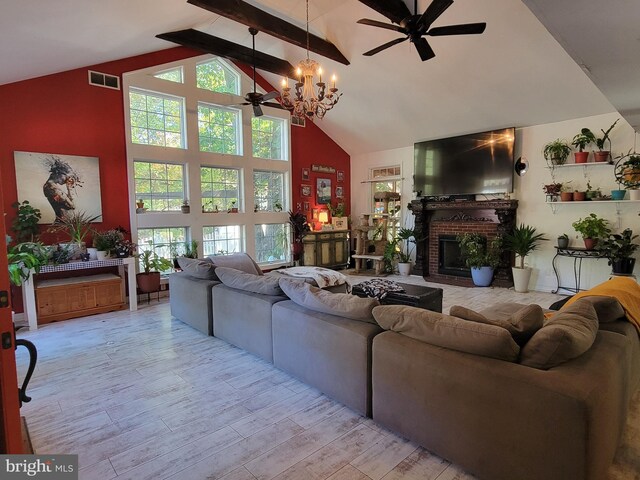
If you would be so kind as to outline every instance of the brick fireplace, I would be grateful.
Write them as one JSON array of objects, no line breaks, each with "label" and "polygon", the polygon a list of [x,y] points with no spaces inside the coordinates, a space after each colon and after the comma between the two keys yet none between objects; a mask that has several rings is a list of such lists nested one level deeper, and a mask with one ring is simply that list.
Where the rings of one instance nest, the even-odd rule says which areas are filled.
[{"label": "brick fireplace", "polygon": [[[413,273],[421,275],[427,281],[465,286],[474,286],[467,268],[460,268],[460,262],[455,260],[455,245],[450,244],[456,235],[467,232],[474,232],[485,236],[489,242],[498,235],[509,232],[515,224],[517,204],[517,200],[506,200],[447,202],[432,202],[425,199],[411,201],[410,208],[416,218],[417,238],[424,239],[417,244],[416,263]],[[512,256],[508,252],[503,255],[501,266],[497,269],[493,285],[510,288],[513,284],[510,268]],[[441,252],[442,247],[452,248],[453,252]]]}]

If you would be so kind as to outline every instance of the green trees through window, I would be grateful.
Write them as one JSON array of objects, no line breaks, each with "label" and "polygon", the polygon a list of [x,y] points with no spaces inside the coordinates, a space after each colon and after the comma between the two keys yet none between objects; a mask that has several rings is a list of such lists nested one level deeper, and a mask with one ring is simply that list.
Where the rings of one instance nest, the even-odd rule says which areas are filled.
[{"label": "green trees through window", "polygon": [[238,169],[226,168],[206,167],[202,166],[200,171],[202,206],[202,212],[226,211],[233,207],[242,209],[241,201],[240,182],[240,172]]},{"label": "green trees through window", "polygon": [[236,109],[232,109],[203,103],[199,103],[198,108],[198,123],[199,143],[200,151],[207,152],[238,155],[241,155],[240,124],[240,111]]},{"label": "green trees through window", "polygon": [[131,132],[132,143],[175,148],[183,148],[183,99],[144,91],[131,89],[129,95]]},{"label": "green trees through window", "polygon": [[252,117],[252,151],[253,157],[266,159],[283,160],[288,160],[288,155],[284,139],[284,133],[286,122],[282,119],[263,116],[261,117]]},{"label": "green trees through window", "polygon": [[234,71],[217,58],[208,62],[200,63],[196,66],[196,83],[198,88],[209,90],[215,92],[223,93],[240,94],[240,75]]},{"label": "green trees through window", "polygon": [[180,165],[156,162],[152,162],[134,161],[134,177],[135,193],[136,199],[142,199],[145,204],[145,208],[150,211],[180,211],[184,196],[184,167]]}]

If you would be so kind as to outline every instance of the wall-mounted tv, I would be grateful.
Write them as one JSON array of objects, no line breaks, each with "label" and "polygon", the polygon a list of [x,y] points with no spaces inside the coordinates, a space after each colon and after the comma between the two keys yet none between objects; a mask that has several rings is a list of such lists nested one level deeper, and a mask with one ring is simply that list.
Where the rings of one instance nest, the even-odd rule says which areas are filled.
[{"label": "wall-mounted tv", "polygon": [[505,129],[414,143],[414,190],[421,196],[436,196],[509,193],[513,191],[514,151],[515,128]]}]

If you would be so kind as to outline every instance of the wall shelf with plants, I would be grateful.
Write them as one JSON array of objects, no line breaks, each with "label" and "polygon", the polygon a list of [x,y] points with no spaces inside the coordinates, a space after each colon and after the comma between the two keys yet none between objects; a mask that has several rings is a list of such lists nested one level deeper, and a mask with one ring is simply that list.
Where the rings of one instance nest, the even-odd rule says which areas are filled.
[{"label": "wall shelf with plants", "polygon": [[621,206],[628,204],[635,204],[640,203],[640,200],[590,200],[586,201],[545,201],[551,208],[553,214],[556,214],[558,206],[570,205],[575,204],[581,205],[588,204],[611,204],[615,205],[616,213],[619,216],[621,212]]}]

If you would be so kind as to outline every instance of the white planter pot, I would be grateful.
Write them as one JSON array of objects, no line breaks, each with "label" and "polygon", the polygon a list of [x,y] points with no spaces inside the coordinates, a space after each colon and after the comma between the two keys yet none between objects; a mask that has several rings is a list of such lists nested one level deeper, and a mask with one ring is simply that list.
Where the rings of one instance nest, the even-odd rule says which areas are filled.
[{"label": "white planter pot", "polygon": [[398,263],[398,268],[399,274],[403,276],[407,276],[410,274],[411,268],[411,263]]},{"label": "white planter pot", "polygon": [[109,258],[108,253],[105,251],[96,251],[96,259],[99,260],[103,260]]},{"label": "white planter pot", "polygon": [[640,200],[640,189],[632,189],[634,190],[629,190],[629,196],[630,200]]},{"label": "white planter pot", "polygon": [[531,267],[525,267],[524,269],[512,267],[512,272],[514,280],[514,287],[516,292],[523,293],[527,293],[532,270]]},{"label": "white planter pot", "polygon": [[88,258],[91,260],[97,260],[97,249],[92,247],[88,247],[87,249],[87,253],[88,253],[90,257]]}]

